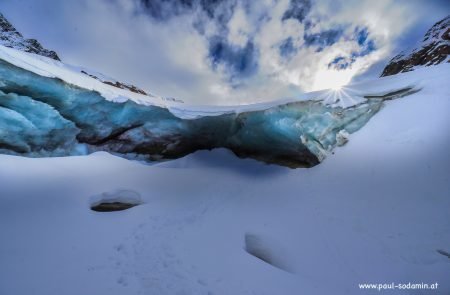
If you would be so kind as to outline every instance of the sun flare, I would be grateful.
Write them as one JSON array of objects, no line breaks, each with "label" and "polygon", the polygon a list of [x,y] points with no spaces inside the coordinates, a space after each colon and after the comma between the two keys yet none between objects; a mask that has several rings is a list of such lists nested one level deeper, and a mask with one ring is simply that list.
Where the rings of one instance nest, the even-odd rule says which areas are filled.
[{"label": "sun flare", "polygon": [[335,85],[330,88],[335,91],[340,91],[344,85]]},{"label": "sun flare", "polygon": [[351,69],[343,70],[331,70],[327,69],[318,72],[315,76],[314,82],[313,84],[312,91],[327,89],[331,89],[337,91],[341,89],[341,88],[349,83],[355,74],[355,71]]}]

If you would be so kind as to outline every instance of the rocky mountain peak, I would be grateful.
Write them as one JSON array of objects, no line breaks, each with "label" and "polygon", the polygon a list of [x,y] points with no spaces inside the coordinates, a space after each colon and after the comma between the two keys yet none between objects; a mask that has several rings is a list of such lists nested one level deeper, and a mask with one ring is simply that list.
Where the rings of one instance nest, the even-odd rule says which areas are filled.
[{"label": "rocky mountain peak", "polygon": [[35,39],[25,39],[20,32],[18,32],[12,24],[0,13],[0,45],[8,47],[17,49],[23,51],[37,54],[43,56],[51,58],[55,60],[60,60],[56,52],[51,50],[46,49]]},{"label": "rocky mountain peak", "polygon": [[381,76],[385,76],[394,75],[401,72],[406,72],[414,70],[415,67],[420,66],[429,66],[438,64],[444,62],[450,62],[449,56],[450,54],[450,15],[433,25],[426,33],[420,45],[412,50],[404,52],[394,57],[384,69]]}]

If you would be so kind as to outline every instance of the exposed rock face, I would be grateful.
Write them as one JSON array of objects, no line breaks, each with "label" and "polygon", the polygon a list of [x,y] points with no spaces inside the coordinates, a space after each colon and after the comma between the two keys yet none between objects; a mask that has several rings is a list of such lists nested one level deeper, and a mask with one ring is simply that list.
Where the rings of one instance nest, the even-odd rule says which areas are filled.
[{"label": "exposed rock face", "polygon": [[43,56],[51,58],[55,60],[60,60],[56,52],[51,50],[45,49],[37,40],[33,39],[25,39],[20,32],[18,32],[6,18],[0,13],[0,45],[8,47],[17,49],[23,51],[37,54]]},{"label": "exposed rock face", "polygon": [[128,84],[110,79],[101,78],[96,75],[88,73],[85,69],[80,72],[102,82],[108,85],[116,87],[121,89],[125,89],[135,93],[138,93],[144,95],[148,95],[145,91],[131,84]]},{"label": "exposed rock face", "polygon": [[450,57],[450,16],[448,16],[431,27],[425,35],[420,46],[409,52],[402,53],[394,57],[385,68],[380,76],[385,76],[394,75],[398,73],[412,71],[417,66],[429,66],[438,64],[444,62],[450,62],[449,55]]}]

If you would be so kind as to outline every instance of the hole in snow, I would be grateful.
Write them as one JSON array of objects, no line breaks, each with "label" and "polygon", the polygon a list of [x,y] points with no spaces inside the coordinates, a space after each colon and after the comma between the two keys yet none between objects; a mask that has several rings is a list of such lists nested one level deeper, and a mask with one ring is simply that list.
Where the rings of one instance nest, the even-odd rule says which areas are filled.
[{"label": "hole in snow", "polygon": [[266,237],[262,237],[258,235],[246,233],[245,238],[245,251],[251,255],[275,267],[288,272],[293,273],[294,271],[292,266],[289,260],[289,256],[286,252],[276,240],[270,239]]},{"label": "hole in snow", "polygon": [[138,204],[134,204],[119,202],[103,202],[91,207],[92,210],[98,212],[107,212],[120,211],[128,209],[133,207],[137,205]]},{"label": "hole in snow", "polygon": [[435,251],[439,252],[438,253],[442,255],[448,257],[446,258],[450,258],[450,253],[444,250],[439,249]]},{"label": "hole in snow", "polygon": [[370,99],[373,98],[381,98],[384,100],[390,100],[407,96],[415,93],[420,91],[421,89],[419,88],[411,87],[408,87],[393,91],[386,93],[368,95],[364,95],[364,98]]},{"label": "hole in snow", "polygon": [[120,211],[128,209],[136,206],[142,204],[142,202],[140,194],[134,191],[130,190],[116,190],[118,191],[107,192],[97,195],[90,197],[90,206],[91,210],[99,212],[107,212]]}]

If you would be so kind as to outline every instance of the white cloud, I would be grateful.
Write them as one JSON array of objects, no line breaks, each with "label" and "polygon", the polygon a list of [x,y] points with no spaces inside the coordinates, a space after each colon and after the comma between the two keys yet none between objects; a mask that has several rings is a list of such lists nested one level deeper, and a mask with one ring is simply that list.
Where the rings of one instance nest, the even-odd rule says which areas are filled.
[{"label": "white cloud", "polygon": [[[293,19],[282,20],[284,13],[289,6],[290,0],[277,0],[251,1],[244,6],[241,1],[232,12],[230,5],[221,4],[221,12],[231,14],[228,22],[219,24],[202,13],[198,8],[162,22],[154,20],[141,10],[136,0],[91,1],[87,0],[68,1],[50,0],[1,0],[0,9],[26,37],[35,37],[48,47],[57,51],[64,61],[94,69],[121,80],[133,83],[159,95],[177,97],[192,103],[216,103],[221,104],[244,103],[274,99],[345,82],[368,69],[371,65],[392,55],[395,41],[414,24],[418,1],[370,0],[349,0],[343,1],[323,0],[314,2],[308,18],[313,21],[313,27],[308,29],[310,34],[342,26],[344,35],[337,42],[319,52],[313,47],[305,46],[304,39],[305,25]],[[243,47],[249,42],[254,42],[258,56],[258,70],[254,75],[242,79],[238,84],[230,83],[229,72],[220,64],[215,70],[210,63],[208,38],[223,33],[224,28],[227,33],[224,38],[234,46]],[[327,67],[336,56],[350,57],[351,53],[360,50],[359,45],[351,38],[356,27],[367,27],[371,38],[377,46],[377,50],[357,58],[350,68],[338,72]],[[279,45],[289,37],[296,54],[288,59],[281,57]],[[201,24],[203,32],[194,27]],[[169,7],[165,15],[173,13]]]},{"label": "white cloud", "polygon": [[252,31],[252,24],[247,21],[247,17],[245,11],[240,4],[235,10],[233,16],[228,24],[229,31],[228,40],[231,44],[238,46],[244,47],[248,41],[249,36]]}]

